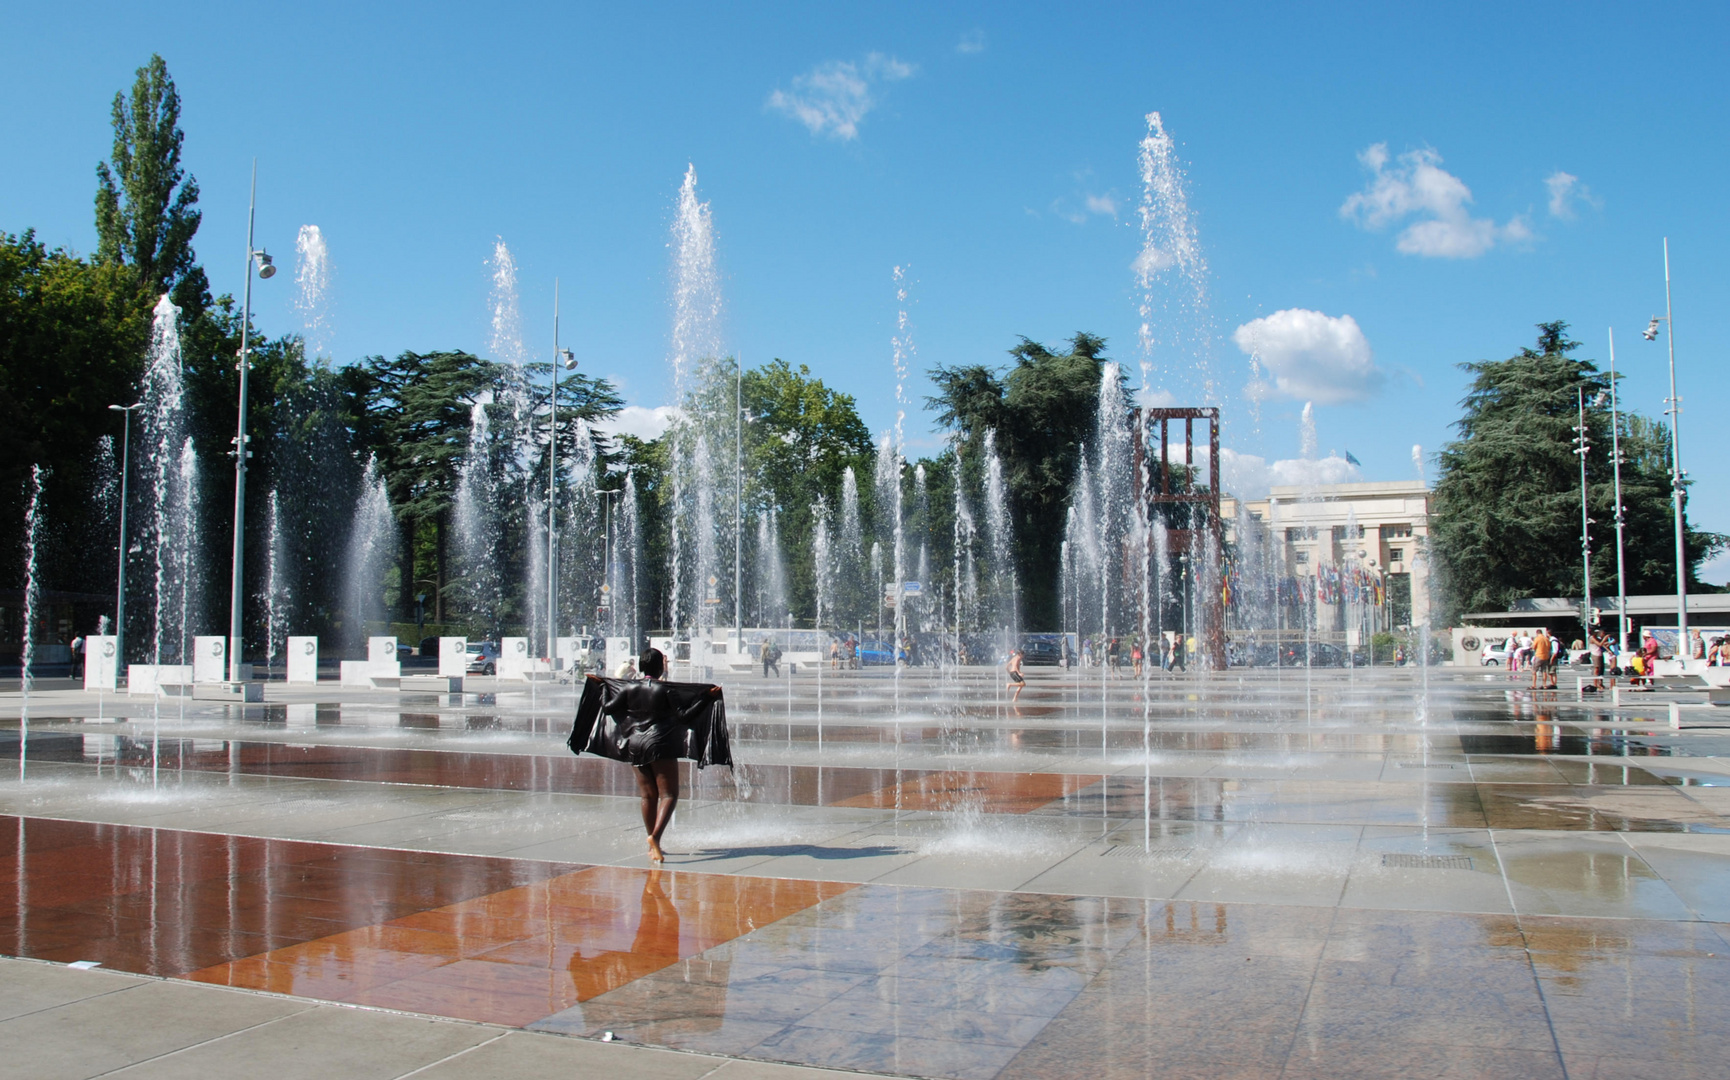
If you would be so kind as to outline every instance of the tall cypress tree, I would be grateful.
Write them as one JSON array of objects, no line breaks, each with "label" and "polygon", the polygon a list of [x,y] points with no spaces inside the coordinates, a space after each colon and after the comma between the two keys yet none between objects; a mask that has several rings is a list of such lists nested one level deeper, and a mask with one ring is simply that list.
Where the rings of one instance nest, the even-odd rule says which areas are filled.
[{"label": "tall cypress tree", "polygon": [[113,144],[111,161],[97,164],[98,187],[95,200],[98,239],[97,262],[130,266],[136,271],[142,293],[152,298],[167,290],[190,317],[201,313],[208,304],[208,283],[194,256],[192,241],[203,216],[196,207],[199,191],[196,180],[179,165],[184,135],[179,126],[180,98],[161,55],[153,55],[147,65],[137,70],[131,98],[117,92],[112,105]]}]

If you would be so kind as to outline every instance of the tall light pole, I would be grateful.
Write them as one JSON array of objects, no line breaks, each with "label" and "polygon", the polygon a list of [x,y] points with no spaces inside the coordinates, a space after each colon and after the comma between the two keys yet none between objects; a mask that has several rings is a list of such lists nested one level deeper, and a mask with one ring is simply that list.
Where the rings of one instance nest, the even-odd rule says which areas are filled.
[{"label": "tall light pole", "polygon": [[743,651],[742,626],[742,518],[743,512],[742,487],[742,444],[745,416],[742,406],[742,363],[735,357],[735,424],[736,428],[735,449],[735,585],[734,595],[735,621],[734,650]]},{"label": "tall light pole", "polygon": [[559,347],[559,280],[555,279],[554,344],[554,362],[552,366],[549,418],[549,462],[547,504],[547,648],[549,658],[556,655],[556,555],[557,427],[556,409],[560,370],[575,370],[577,362],[571,350]]},{"label": "tall light pole", "polygon": [[1585,404],[1584,393],[1585,386],[1582,382],[1577,387],[1577,400],[1578,418],[1574,443],[1574,453],[1578,456],[1581,497],[1581,528],[1583,588],[1580,620],[1583,632],[1588,638],[1591,634],[1592,595],[1591,590],[1590,565],[1589,503],[1588,494],[1587,459],[1590,448],[1589,434],[1584,409]]},{"label": "tall light pole", "polygon": [[269,254],[253,247],[256,194],[256,158],[253,166],[249,207],[241,344],[238,355],[239,387],[237,432],[232,453],[235,459],[236,471],[233,528],[228,678],[232,683],[240,683],[242,639],[243,602],[245,480],[250,452],[247,430],[248,402],[250,293],[254,260],[258,263],[257,273],[261,279],[268,279],[276,273]]},{"label": "tall light pole", "polygon": [[144,403],[138,402],[131,405],[110,405],[109,409],[122,412],[125,417],[124,425],[119,517],[119,550],[117,574],[116,613],[116,657],[119,670],[125,671],[125,585],[127,550],[127,525],[130,417],[133,411],[141,407]]},{"label": "tall light pole", "polygon": [[1665,322],[1670,331],[1668,340],[1669,378],[1669,395],[1666,400],[1671,429],[1671,475],[1677,584],[1678,643],[1677,656],[1685,671],[1691,652],[1688,636],[1688,621],[1686,601],[1686,562],[1683,503],[1685,486],[1685,473],[1680,465],[1679,422],[1681,400],[1676,391],[1672,298],[1667,236],[1663,242],[1666,303],[1666,316],[1653,318],[1643,335],[1648,341],[1656,339],[1659,321]]},{"label": "tall light pole", "polygon": [[1615,363],[1614,334],[1613,328],[1609,331],[1610,369],[1610,396],[1612,428],[1612,455],[1614,486],[1614,516],[1617,556],[1618,626],[1617,653],[1627,647],[1629,628],[1626,597],[1624,566],[1624,532],[1625,522],[1620,479],[1620,468],[1622,457],[1619,447],[1619,424],[1618,393]]}]

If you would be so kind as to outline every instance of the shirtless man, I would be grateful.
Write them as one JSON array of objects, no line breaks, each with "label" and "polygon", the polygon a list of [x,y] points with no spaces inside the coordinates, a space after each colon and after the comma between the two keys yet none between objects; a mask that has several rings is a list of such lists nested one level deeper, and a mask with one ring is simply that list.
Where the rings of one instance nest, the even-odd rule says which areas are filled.
[{"label": "shirtless man", "polygon": [[1018,701],[1019,695],[1025,687],[1025,682],[1022,672],[1022,654],[1020,649],[1012,650],[1006,665],[1009,684],[1013,689],[1012,702]]}]

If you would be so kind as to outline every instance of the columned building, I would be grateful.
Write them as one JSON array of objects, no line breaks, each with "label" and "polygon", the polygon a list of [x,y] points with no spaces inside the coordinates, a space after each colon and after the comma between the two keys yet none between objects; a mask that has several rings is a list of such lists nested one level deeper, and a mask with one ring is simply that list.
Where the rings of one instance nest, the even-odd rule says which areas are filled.
[{"label": "columned building", "polygon": [[1354,630],[1371,633],[1426,623],[1429,614],[1429,561],[1426,556],[1430,491],[1423,482],[1414,480],[1303,486],[1274,486],[1265,500],[1237,500],[1228,496],[1221,506],[1229,543],[1241,567],[1275,583],[1268,598],[1280,610],[1257,613],[1254,623],[1355,638]]}]

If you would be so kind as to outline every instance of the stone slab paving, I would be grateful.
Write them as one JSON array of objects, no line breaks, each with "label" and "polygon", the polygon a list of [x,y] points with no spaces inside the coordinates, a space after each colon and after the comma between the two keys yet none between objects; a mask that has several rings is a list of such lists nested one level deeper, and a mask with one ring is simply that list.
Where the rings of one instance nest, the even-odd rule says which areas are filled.
[{"label": "stone slab paving", "polygon": [[[690,775],[664,870],[646,862],[628,773],[563,752],[572,687],[443,698],[272,686],[266,706],[96,700],[70,691],[34,696],[23,779],[0,780],[0,954],[142,972],[122,989],[141,1016],[180,993],[230,995],[243,1003],[116,1035],[0,1019],[0,1041],[87,1071],[184,1067],[245,1074],[318,1031],[319,1053],[354,1052],[353,1074],[312,1053],[307,1064],[328,1074],[461,1075],[565,1073],[568,1054],[638,1052],[622,1075],[765,1075],[789,1066],[933,1077],[1298,1076],[1722,1076],[1730,1056],[1730,732],[1706,711],[1671,729],[1667,710],[1603,709],[1470,672],[1412,672],[1251,672],[1135,681],[1039,670],[1017,709],[989,674],[852,673],[728,684],[740,769]],[[25,989],[0,991],[0,1017],[47,1015]],[[85,980],[128,977],[12,962]],[[0,720],[0,749],[17,749],[18,722]],[[446,1051],[447,1029],[487,1035]],[[17,695],[0,695],[0,718],[21,711]]]}]

